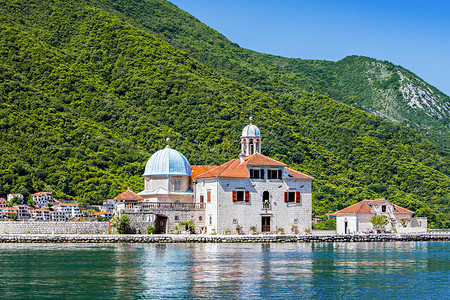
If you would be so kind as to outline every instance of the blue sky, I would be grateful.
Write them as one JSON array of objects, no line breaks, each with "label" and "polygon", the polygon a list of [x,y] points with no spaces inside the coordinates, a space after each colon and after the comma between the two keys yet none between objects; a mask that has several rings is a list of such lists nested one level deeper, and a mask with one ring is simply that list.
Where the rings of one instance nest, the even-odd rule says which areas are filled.
[{"label": "blue sky", "polygon": [[350,55],[362,55],[391,62],[404,67],[450,96],[450,1],[428,0],[376,0],[343,1],[319,0],[277,0],[169,0],[174,4],[189,13],[242,47],[260,52],[303,59],[320,59],[336,61]]}]

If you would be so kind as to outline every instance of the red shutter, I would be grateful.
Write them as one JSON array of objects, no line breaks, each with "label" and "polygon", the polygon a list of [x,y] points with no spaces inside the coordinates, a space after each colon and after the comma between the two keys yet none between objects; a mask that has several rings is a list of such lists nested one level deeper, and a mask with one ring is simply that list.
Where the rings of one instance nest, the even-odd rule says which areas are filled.
[{"label": "red shutter", "polygon": [[237,201],[237,191],[232,191],[232,201],[235,202]]},{"label": "red shutter", "polygon": [[285,192],[284,195],[284,202],[287,203],[288,203],[288,192]]},{"label": "red shutter", "polygon": [[209,189],[207,192],[207,202],[211,202],[211,192]]},{"label": "red shutter", "polygon": [[245,191],[245,202],[249,202],[249,191]]},{"label": "red shutter", "polygon": [[301,197],[300,192],[296,192],[296,203],[300,203],[300,201]]}]

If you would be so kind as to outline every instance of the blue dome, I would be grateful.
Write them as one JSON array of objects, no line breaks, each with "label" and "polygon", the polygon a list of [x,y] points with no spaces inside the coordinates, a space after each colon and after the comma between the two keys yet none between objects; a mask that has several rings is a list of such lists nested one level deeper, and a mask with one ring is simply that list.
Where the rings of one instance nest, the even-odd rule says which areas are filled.
[{"label": "blue dome", "polygon": [[191,175],[192,170],[188,161],[184,155],[168,146],[167,147],[154,153],[149,159],[146,165],[145,170],[143,176],[154,175]]},{"label": "blue dome", "polygon": [[252,124],[248,124],[250,125],[245,126],[242,132],[242,137],[251,137],[260,136],[260,131],[258,127]]}]

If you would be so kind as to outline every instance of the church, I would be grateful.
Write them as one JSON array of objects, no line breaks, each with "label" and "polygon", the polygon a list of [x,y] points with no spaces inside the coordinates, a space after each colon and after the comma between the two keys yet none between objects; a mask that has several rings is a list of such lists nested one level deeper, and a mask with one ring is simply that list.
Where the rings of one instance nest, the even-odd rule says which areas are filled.
[{"label": "church", "polygon": [[144,224],[154,224],[157,233],[172,233],[182,221],[194,220],[197,232],[211,234],[239,234],[284,232],[297,234],[307,232],[311,229],[312,201],[312,185],[313,177],[292,169],[285,164],[262,154],[262,137],[259,129],[250,119],[250,124],[244,127],[241,138],[241,152],[239,157],[218,166],[191,165],[183,154],[167,146],[153,154],[147,162],[144,173],[144,190],[137,194],[129,189],[115,198],[116,212],[129,214],[137,232],[145,232]]}]

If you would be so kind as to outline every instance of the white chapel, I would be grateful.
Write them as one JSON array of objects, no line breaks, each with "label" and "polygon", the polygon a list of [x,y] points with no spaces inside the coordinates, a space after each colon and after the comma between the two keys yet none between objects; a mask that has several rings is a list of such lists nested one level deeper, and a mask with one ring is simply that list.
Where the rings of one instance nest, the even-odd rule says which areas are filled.
[{"label": "white chapel", "polygon": [[200,232],[209,234],[238,233],[275,233],[281,231],[288,233],[303,233],[311,229],[312,200],[312,185],[313,177],[292,169],[285,164],[262,154],[262,138],[259,128],[250,120],[250,124],[244,127],[241,138],[241,152],[239,157],[218,166],[191,165],[183,154],[167,146],[153,154],[147,162],[144,173],[144,190],[136,194],[129,190],[116,197],[117,209],[128,213],[132,212],[154,214],[148,220],[155,223],[158,232],[169,233],[183,220],[192,219]]}]

